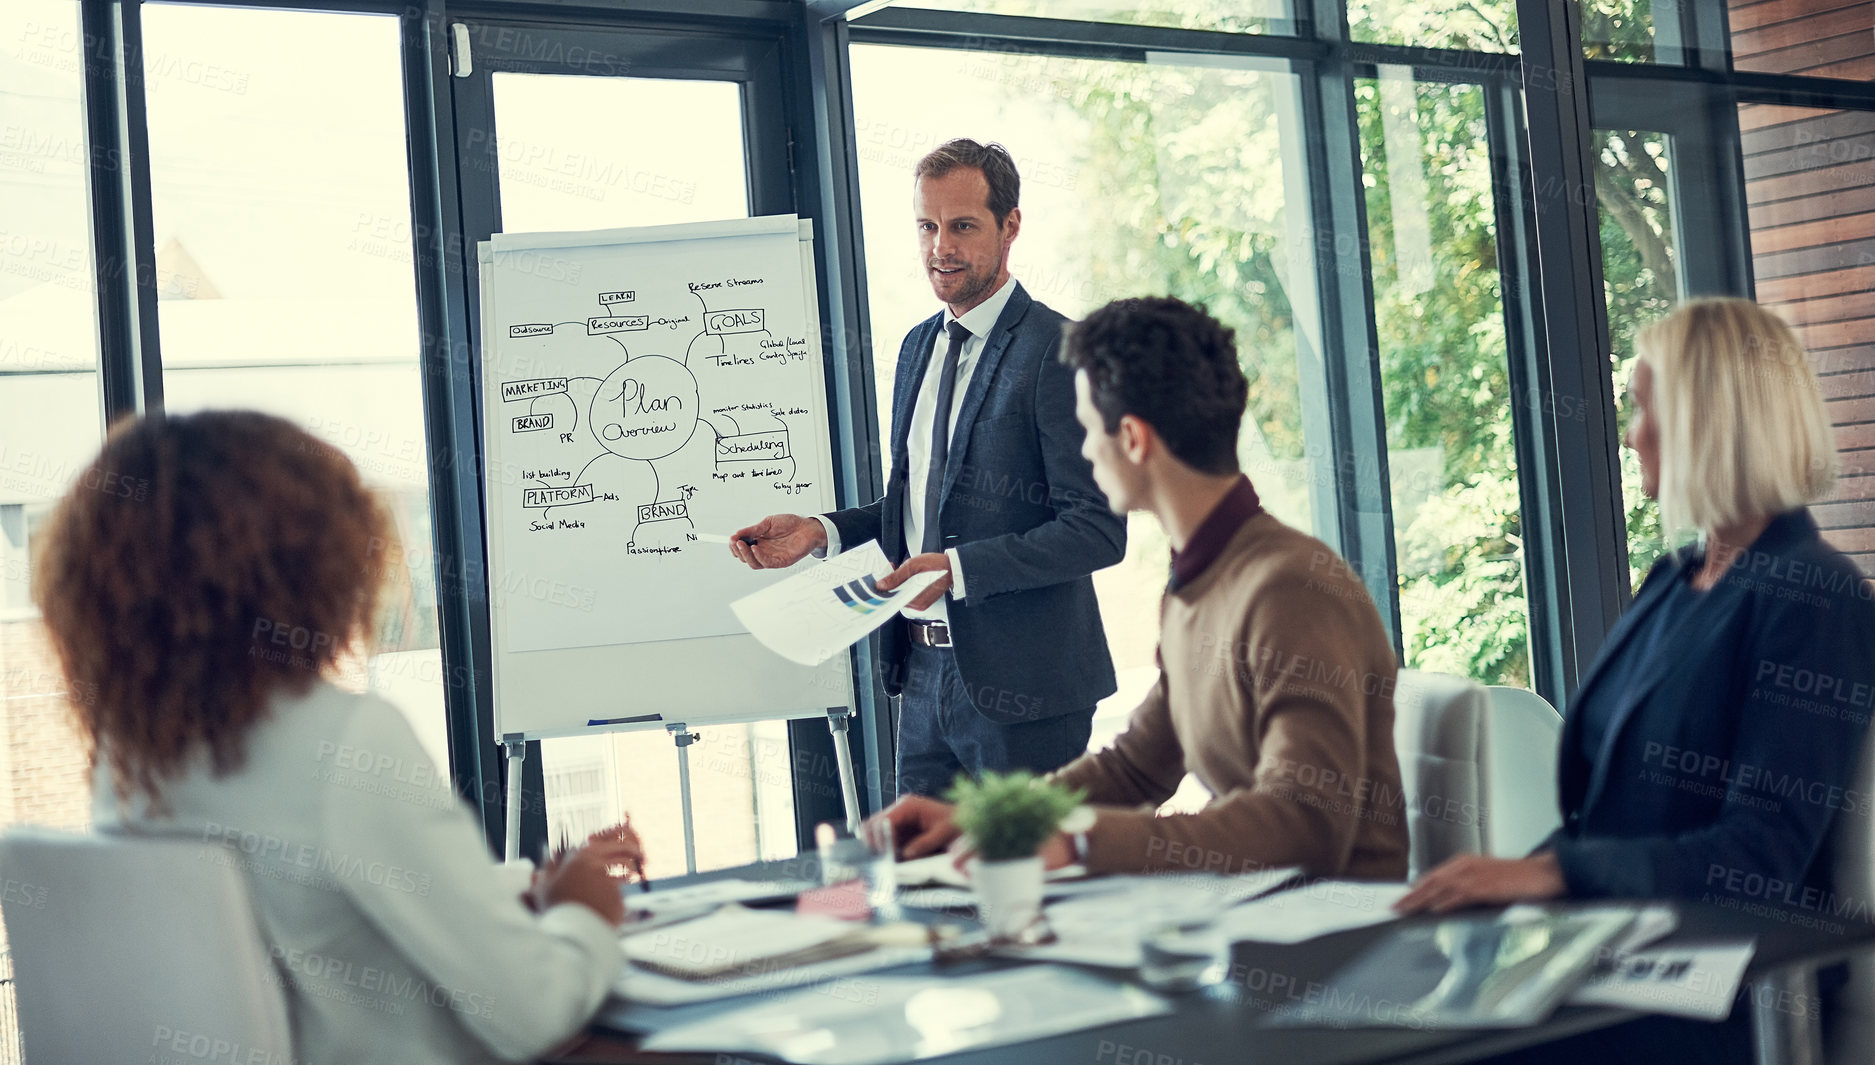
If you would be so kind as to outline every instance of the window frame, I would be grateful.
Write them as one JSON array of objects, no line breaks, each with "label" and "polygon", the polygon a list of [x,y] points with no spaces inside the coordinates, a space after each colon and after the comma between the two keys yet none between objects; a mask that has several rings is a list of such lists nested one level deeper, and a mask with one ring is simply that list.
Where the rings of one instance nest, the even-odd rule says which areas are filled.
[{"label": "window frame", "polygon": [[[1352,83],[1380,64],[1410,65],[1417,76],[1485,84],[1513,385],[1557,402],[1513,405],[1525,537],[1532,668],[1538,692],[1562,706],[1628,601],[1615,413],[1601,285],[1591,110],[1654,87],[1721,100],[1875,110],[1875,83],[1732,70],[1723,10],[1676,4],[1681,20],[1655,35],[1665,63],[1585,62],[1576,5],[1516,0],[1520,52],[1507,54],[1350,42],[1342,0],[1296,0],[1292,35],[1248,34],[895,8],[864,14],[865,0],[240,0],[192,0],[212,5],[396,15],[400,21],[415,270],[443,652],[447,675],[452,770],[459,793],[478,807],[492,847],[502,839],[502,762],[487,725],[488,640],[478,470],[450,456],[476,454],[473,311],[464,265],[449,26],[473,17],[564,27],[649,28],[701,36],[758,35],[775,41],[786,76],[791,192],[800,214],[816,219],[829,392],[837,418],[836,474],[843,502],[871,500],[882,485],[861,231],[849,48],[856,41],[1141,61],[1149,51],[1281,62],[1301,77],[1309,110],[1309,209],[1318,240],[1360,249],[1357,280],[1317,256],[1325,355],[1320,373],[1305,376],[1305,420],[1335,443],[1325,461],[1335,506],[1319,510],[1324,538],[1361,569],[1393,633],[1399,633],[1385,450]],[[99,402],[106,421],[163,407],[138,0],[79,0],[91,223],[99,336]],[[894,750],[891,723],[867,646],[854,657],[860,699],[855,752],[869,809],[881,804]],[[1716,283],[1749,292],[1749,259]],[[824,735],[815,721],[789,731],[804,746]],[[1744,247],[1743,213],[1720,238]],[[1722,137],[1708,148],[1714,159],[1728,151]]]}]

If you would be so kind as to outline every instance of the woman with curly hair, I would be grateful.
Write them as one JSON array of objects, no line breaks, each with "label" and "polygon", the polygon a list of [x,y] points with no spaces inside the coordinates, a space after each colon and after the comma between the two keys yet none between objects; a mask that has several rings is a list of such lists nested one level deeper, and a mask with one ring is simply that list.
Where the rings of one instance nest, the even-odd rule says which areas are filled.
[{"label": "woman with curly hair", "polygon": [[284,419],[230,410],[120,423],[56,510],[34,587],[53,645],[77,699],[73,705],[94,766],[94,822],[101,830],[199,837],[245,872],[287,1001],[300,1062],[472,1062],[534,1058],[580,1030],[618,976],[622,896],[609,868],[643,865],[634,835],[612,833],[542,869],[524,901],[498,871],[477,825],[396,707],[374,696],[348,693],[327,678],[368,639],[390,541],[387,518],[347,458]]}]

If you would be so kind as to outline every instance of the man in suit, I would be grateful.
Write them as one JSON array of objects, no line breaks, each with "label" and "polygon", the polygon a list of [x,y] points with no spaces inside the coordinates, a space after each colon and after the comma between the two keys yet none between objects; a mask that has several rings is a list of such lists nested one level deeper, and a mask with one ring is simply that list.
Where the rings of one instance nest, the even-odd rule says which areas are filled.
[{"label": "man in suit", "polygon": [[1090,574],[1123,558],[1126,526],[1106,505],[1081,450],[1072,374],[1056,357],[1066,319],[1031,298],[1008,272],[1008,253],[1021,228],[1018,173],[1006,149],[959,138],[938,147],[916,165],[913,203],[923,267],[944,309],[912,329],[900,347],[891,426],[891,475],[881,500],[822,516],[776,515],[732,535],[731,551],[752,568],[786,567],[805,557],[875,540],[898,568],[879,584],[889,591],[917,572],[938,571],[944,575],[880,633],[884,688],[898,700],[897,769],[899,794],[939,795],[959,772],[1056,769],[1084,752],[1096,702],[1117,689]]}]

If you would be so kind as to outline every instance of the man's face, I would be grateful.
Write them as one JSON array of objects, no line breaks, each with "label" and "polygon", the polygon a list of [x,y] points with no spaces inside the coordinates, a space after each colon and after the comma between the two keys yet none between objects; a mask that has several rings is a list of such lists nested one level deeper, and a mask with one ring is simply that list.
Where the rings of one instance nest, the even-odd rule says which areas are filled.
[{"label": "man's face", "polygon": [[1020,210],[1012,210],[1000,228],[989,208],[989,185],[981,169],[960,166],[942,177],[918,179],[914,193],[914,214],[919,235],[921,260],[935,295],[957,313],[969,310],[995,292],[1005,278],[1008,252],[1020,226]]},{"label": "man's face", "polygon": [[1076,417],[1085,433],[1081,453],[1091,464],[1096,484],[1107,498],[1112,512],[1122,515],[1143,507],[1143,472],[1128,456],[1122,446],[1120,431],[1108,434],[1101,414],[1094,403],[1087,374],[1083,370],[1075,373]]}]

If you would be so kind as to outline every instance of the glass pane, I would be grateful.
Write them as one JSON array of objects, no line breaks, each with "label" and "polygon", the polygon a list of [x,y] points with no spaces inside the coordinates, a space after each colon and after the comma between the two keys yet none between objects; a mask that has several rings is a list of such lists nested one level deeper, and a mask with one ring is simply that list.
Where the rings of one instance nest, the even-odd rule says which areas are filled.
[{"label": "glass pane", "polygon": [[894,8],[915,8],[1021,16],[1078,21],[1244,33],[1294,34],[1290,0],[901,0]]},{"label": "glass pane", "polygon": [[1416,84],[1406,67],[1382,67],[1382,78],[1357,82],[1389,465],[1405,657],[1410,667],[1466,676],[1487,683],[1531,687],[1519,489],[1515,458],[1506,339],[1496,246],[1495,207],[1481,88],[1473,85]]},{"label": "glass pane", "polygon": [[[729,82],[495,73],[493,77],[502,226],[509,233],[611,228],[747,217],[748,207],[739,85]],[[631,115],[631,136],[593,136],[592,115]]]},{"label": "glass pane", "polygon": [[[87,152],[81,99],[82,41],[77,0],[13,0],[0,7],[0,235],[0,724],[11,738],[9,756],[0,766],[0,827],[29,822],[82,830],[91,823],[87,758],[70,718],[66,685],[31,600],[31,567],[45,515],[96,453],[101,437],[93,272],[86,193]],[[9,986],[0,1013],[0,1052],[18,1046]]]},{"label": "glass pane", "polygon": [[1758,72],[1863,79],[1875,76],[1875,4],[1865,0],[1810,0],[1803,2],[1772,0],[1750,4],[1733,0],[1729,12],[1730,42],[1735,69]]},{"label": "glass pane", "polygon": [[[492,77],[502,226],[508,232],[600,229],[748,217],[741,88],[733,82],[497,73]],[[684,847],[677,753],[671,736],[661,730],[542,741],[549,838],[580,837],[629,813],[647,849],[652,876],[667,876],[684,870]],[[796,854],[790,745],[784,722],[700,728],[707,742],[690,748],[691,789],[698,868],[703,871]],[[591,115],[633,115],[631,137],[593,137]]]},{"label": "glass pane", "polygon": [[[1671,195],[1670,139],[1658,132],[1597,130],[1594,134],[1599,153],[1596,181],[1606,306],[1609,319],[1614,381],[1623,430],[1629,414],[1627,392],[1637,354],[1632,339],[1638,327],[1665,315],[1679,296]],[[1643,494],[1638,459],[1624,446],[1619,456],[1631,585],[1636,587],[1665,548],[1657,505]]]},{"label": "glass pane", "polygon": [[[1313,484],[1302,431],[1297,352],[1320,356],[1296,78],[1287,74],[1167,64],[1132,64],[856,44],[852,64],[872,334],[882,433],[889,431],[891,390],[901,338],[939,308],[921,268],[911,208],[913,166],[924,153],[956,135],[1001,143],[1010,149],[1022,176],[1022,229],[1012,251],[1011,272],[1037,300],[1077,318],[1117,297],[1165,293],[1200,302],[1237,331],[1240,360],[1252,386],[1239,457],[1271,512],[1304,530],[1311,527]],[[1094,743],[1101,745],[1155,677],[1158,611],[1169,559],[1166,537],[1150,516],[1133,515],[1126,559],[1094,577],[1121,686],[1096,717]],[[1001,79],[1005,75],[1036,89],[1012,94]]]},{"label": "glass pane", "polygon": [[[1657,59],[1653,5],[1651,0],[1585,0],[1582,4],[1582,39],[1586,58],[1651,62]],[[1675,17],[1677,6],[1662,5],[1663,13],[1670,18]]]},{"label": "glass pane", "polygon": [[1875,258],[1875,113],[1756,105],[1739,107],[1752,260],[1758,299],[1790,321],[1812,357],[1837,434],[1842,475],[1834,498],[1812,509],[1828,540],[1856,560],[1866,572],[1875,572],[1875,395],[1875,346],[1868,341],[1875,324]]},{"label": "glass pane", "polygon": [[[349,456],[392,509],[403,560],[381,610],[375,652],[345,680],[356,688],[374,687],[402,708],[439,768],[448,761],[419,357],[397,19],[385,16],[269,11],[154,4],[144,7],[145,60],[165,403],[173,412],[236,407],[267,411],[296,421]],[[347,56],[346,77],[332,79],[329,59]]]},{"label": "glass pane", "polygon": [[1355,41],[1510,53],[1519,50],[1515,0],[1346,0],[1350,36]]}]

